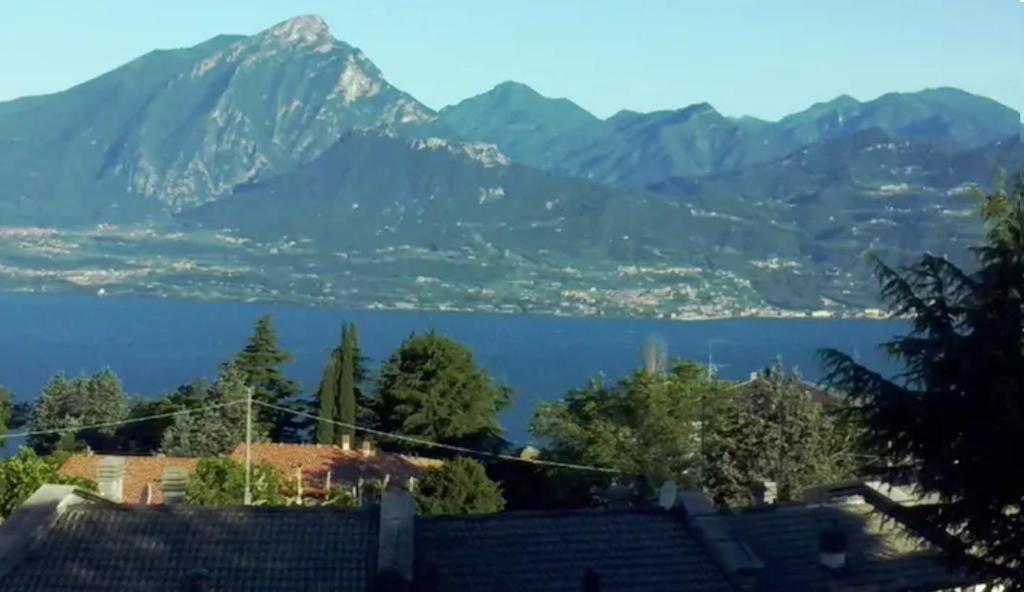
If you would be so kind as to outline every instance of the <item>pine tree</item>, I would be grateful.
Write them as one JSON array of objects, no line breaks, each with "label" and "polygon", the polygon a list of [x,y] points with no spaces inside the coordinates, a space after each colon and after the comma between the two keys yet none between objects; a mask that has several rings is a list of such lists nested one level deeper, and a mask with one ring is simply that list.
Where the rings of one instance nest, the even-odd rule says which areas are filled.
[{"label": "pine tree", "polygon": [[409,337],[382,367],[379,380],[379,415],[384,430],[412,435],[437,442],[481,446],[497,446],[501,444],[501,429],[497,414],[509,403],[510,391],[494,384],[493,379],[477,365],[470,349],[445,337],[432,332]]},{"label": "pine tree", "polygon": [[505,505],[500,485],[489,478],[482,464],[472,459],[465,457],[457,457],[438,467],[425,471],[418,485],[415,496],[418,513],[429,515],[459,515],[492,513],[501,511]]},{"label": "pine tree", "polygon": [[823,353],[832,382],[855,397],[867,428],[866,442],[882,460],[878,469],[892,479],[910,478],[920,492],[935,502],[914,507],[915,516],[937,533],[956,537],[963,546],[950,555],[1006,582],[1008,589],[1024,590],[1024,473],[1018,469],[1024,445],[1024,178],[1010,190],[1000,189],[985,197],[981,210],[987,226],[985,242],[973,250],[979,267],[970,274],[937,255],[925,255],[914,264],[899,271],[876,261],[882,296],[894,314],[910,318],[910,332],[885,344],[887,351],[904,365],[904,372],[893,381],[860,365],[851,357],[835,350]]},{"label": "pine tree", "polygon": [[[287,406],[295,403],[294,399],[301,392],[298,384],[284,375],[281,367],[292,361],[292,355],[279,347],[278,340],[271,316],[265,315],[258,319],[253,334],[244,350],[237,356],[235,363],[245,377],[246,382],[253,390],[254,401],[283,406]],[[257,405],[254,410],[258,422],[268,429],[273,441],[292,440],[296,438],[296,424],[292,415],[285,412]]]},{"label": "pine tree", "polygon": [[[115,422],[124,419],[127,413],[127,406],[120,382],[111,371],[105,370],[90,377],[78,377],[70,380],[59,374],[53,377],[44,389],[32,414],[31,431],[43,431],[94,424]],[[109,447],[116,430],[114,426],[68,433],[69,442],[79,438],[94,448]],[[61,438],[58,434],[31,436],[28,443],[40,453],[48,453],[54,450]]]}]

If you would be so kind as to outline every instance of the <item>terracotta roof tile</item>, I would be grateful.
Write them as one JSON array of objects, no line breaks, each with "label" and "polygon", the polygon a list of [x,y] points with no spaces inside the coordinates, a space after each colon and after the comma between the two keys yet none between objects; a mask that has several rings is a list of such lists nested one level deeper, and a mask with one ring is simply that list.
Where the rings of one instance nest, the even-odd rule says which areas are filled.
[{"label": "terracotta roof tile", "polygon": [[[160,483],[165,467],[182,467],[190,474],[194,472],[198,459],[160,456],[125,456],[125,477],[123,487],[123,503],[136,504],[146,504],[146,490],[149,485],[152,490],[151,503],[162,504],[164,500]],[[98,477],[98,466],[104,455],[76,455],[68,458],[60,468],[60,473],[67,476],[76,476],[96,481]]]}]

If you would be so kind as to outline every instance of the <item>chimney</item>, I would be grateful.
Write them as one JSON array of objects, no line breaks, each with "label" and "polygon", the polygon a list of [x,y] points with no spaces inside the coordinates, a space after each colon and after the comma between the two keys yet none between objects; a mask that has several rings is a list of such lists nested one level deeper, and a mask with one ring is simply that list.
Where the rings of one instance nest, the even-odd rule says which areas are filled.
[{"label": "chimney", "polygon": [[414,522],[415,508],[413,498],[410,492],[398,487],[390,487],[381,494],[379,513],[378,569],[378,581],[386,581],[394,584],[400,582],[411,584],[413,578],[414,538]]},{"label": "chimney", "polygon": [[368,440],[364,440],[361,445],[361,453],[363,457],[370,457],[374,455],[374,450],[372,442]]},{"label": "chimney", "polygon": [[346,452],[351,451],[352,447],[352,436],[349,434],[343,434],[341,437],[341,449]]},{"label": "chimney", "polygon": [[846,558],[848,547],[848,535],[840,528],[835,521],[829,529],[821,531],[819,535],[819,542],[820,562],[822,566],[833,572],[843,570],[846,566]]},{"label": "chimney", "polygon": [[126,458],[119,456],[106,456],[101,459],[98,466],[97,484],[100,495],[112,501],[120,503],[124,501],[123,497],[124,481],[126,469]]},{"label": "chimney", "polygon": [[776,481],[762,480],[752,484],[751,491],[754,505],[761,506],[772,505],[776,503],[778,487]]},{"label": "chimney", "polygon": [[664,482],[659,492],[659,506],[666,510],[671,510],[676,504],[678,492],[678,488],[675,482],[670,480]]},{"label": "chimney", "polygon": [[188,481],[188,472],[182,467],[166,467],[163,472],[161,483],[165,504],[171,505],[184,503]]}]

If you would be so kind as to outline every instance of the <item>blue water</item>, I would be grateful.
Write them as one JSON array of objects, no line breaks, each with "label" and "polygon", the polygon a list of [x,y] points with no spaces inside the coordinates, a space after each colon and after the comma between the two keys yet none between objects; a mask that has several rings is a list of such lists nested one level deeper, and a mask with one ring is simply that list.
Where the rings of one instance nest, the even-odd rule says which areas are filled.
[{"label": "blue water", "polygon": [[783,320],[748,319],[694,322],[419,312],[357,311],[278,305],[133,298],[109,299],[78,295],[52,295],[0,293],[0,383],[14,390],[19,400],[34,398],[49,377],[60,370],[67,374],[92,373],[108,367],[117,373],[129,393],[149,396],[166,392],[197,377],[215,378],[217,366],[242,348],[256,318],[268,312],[274,316],[282,345],[296,355],[288,371],[308,391],[315,388],[329,351],[336,345],[342,321],[357,323],[364,352],[378,364],[412,332],[434,329],[470,346],[483,366],[518,393],[512,406],[502,418],[510,437],[520,443],[528,440],[527,428],[535,403],[556,398],[598,374],[614,380],[640,365],[642,343],[651,334],[666,340],[671,356],[707,361],[709,349],[721,376],[740,379],[780,357],[812,380],[821,377],[816,351],[830,346],[858,356],[864,363],[884,369],[886,362],[877,345],[904,329],[898,321],[789,319]]}]

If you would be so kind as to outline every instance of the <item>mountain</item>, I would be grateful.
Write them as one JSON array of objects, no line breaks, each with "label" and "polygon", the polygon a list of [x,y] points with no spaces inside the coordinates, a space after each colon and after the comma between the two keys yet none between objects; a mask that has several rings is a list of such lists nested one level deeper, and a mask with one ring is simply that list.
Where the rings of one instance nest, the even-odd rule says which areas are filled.
[{"label": "mountain", "polygon": [[[523,99],[512,104],[498,100],[501,87],[442,111],[442,117],[466,139],[492,142],[518,160],[561,173],[609,183],[641,187],[656,186],[673,177],[718,174],[781,158],[803,147],[877,128],[897,140],[925,142],[956,151],[976,149],[1020,134],[1020,113],[991,100],[953,88],[929,89],[914,93],[890,93],[864,103],[845,95],[773,122],[746,117],[726,118],[705,102],[680,109],[647,113],[622,111],[605,120],[593,121],[577,115],[563,118],[570,123],[561,128],[546,123],[558,100],[544,98],[525,86],[506,82]],[[546,130],[531,136],[535,142],[522,139],[526,129]]]},{"label": "mountain", "polygon": [[602,129],[601,120],[568,99],[556,99],[544,97],[526,85],[510,81],[498,85],[488,92],[467,99],[455,105],[443,108],[438,114],[442,122],[462,138],[492,143],[501,146],[501,150],[517,162],[540,167],[548,166],[553,158],[557,158],[580,147],[598,141]]},{"label": "mountain", "polygon": [[[318,156],[348,130],[378,126],[409,136],[424,134],[437,117],[432,111],[386,81],[376,66],[359,50],[331,36],[323,19],[306,16],[291,19],[251,37],[221,36],[191,48],[153,52],[86,83],[52,95],[27,98],[0,105],[0,175],[5,179],[6,189],[0,197],[0,214],[48,221],[54,218],[101,217],[127,202],[148,203],[175,210],[212,200],[239,184],[274,177]],[[104,211],[90,212],[92,198],[109,201]],[[35,215],[18,214],[30,202]]]},{"label": "mountain", "polygon": [[264,298],[299,293],[321,303],[433,302],[476,307],[499,293],[503,310],[699,316],[758,313],[766,308],[871,307],[874,291],[861,257],[872,250],[897,263],[926,250],[958,257],[980,229],[972,211],[971,188],[1024,165],[1019,113],[988,99],[949,88],[887,94],[866,103],[845,95],[776,121],[724,116],[708,103],[649,113],[622,111],[602,121],[567,99],[546,98],[523,84],[508,82],[436,113],[390,83],[361,51],[334,37],[318,17],[304,15],[250,36],[219,36],[190,48],[154,51],[94,79],[59,93],[0,103],[0,287],[41,281],[44,289],[133,281],[154,293]]}]

